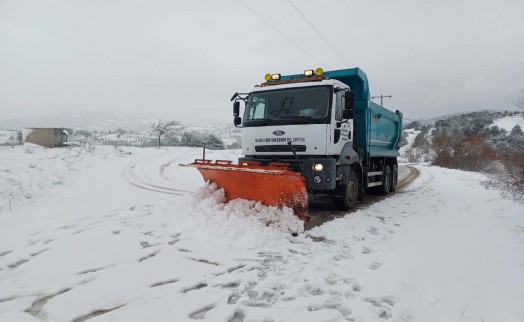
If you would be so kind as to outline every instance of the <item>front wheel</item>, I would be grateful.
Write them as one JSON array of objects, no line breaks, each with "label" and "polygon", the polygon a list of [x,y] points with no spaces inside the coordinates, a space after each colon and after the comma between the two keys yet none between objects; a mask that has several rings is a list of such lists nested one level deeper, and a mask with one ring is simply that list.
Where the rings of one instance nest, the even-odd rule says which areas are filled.
[{"label": "front wheel", "polygon": [[335,203],[337,207],[342,210],[349,210],[355,207],[358,198],[359,184],[355,171],[351,169],[349,174],[348,183],[341,187],[341,197],[336,199]]}]

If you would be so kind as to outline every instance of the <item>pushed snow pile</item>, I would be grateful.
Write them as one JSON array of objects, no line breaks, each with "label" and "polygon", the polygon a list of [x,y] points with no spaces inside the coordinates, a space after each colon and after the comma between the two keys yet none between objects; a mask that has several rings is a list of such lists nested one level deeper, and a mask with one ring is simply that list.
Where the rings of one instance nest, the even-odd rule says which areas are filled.
[{"label": "pushed snow pile", "polygon": [[215,183],[205,182],[207,183],[193,194],[193,205],[199,213],[203,214],[215,222],[225,222],[250,226],[255,225],[262,226],[266,226],[284,233],[302,233],[304,230],[304,222],[297,217],[291,208],[286,207],[280,208],[273,206],[266,206],[259,202],[242,199],[236,199],[226,203],[226,197],[223,189],[219,189]]}]

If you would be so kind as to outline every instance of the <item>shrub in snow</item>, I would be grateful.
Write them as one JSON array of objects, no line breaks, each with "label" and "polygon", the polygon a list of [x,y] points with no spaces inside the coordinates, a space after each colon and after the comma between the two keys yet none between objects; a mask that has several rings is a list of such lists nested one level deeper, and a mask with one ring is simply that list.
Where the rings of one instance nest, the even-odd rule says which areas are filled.
[{"label": "shrub in snow", "polygon": [[506,193],[518,198],[523,198],[524,194],[524,133],[520,136],[518,127],[513,138],[515,144],[507,145],[503,145],[503,150],[498,150],[494,148],[483,138],[479,136],[467,137],[463,135],[452,135],[441,134],[433,137],[432,142],[435,155],[433,161],[434,165],[455,169],[480,172],[486,173],[492,180],[489,185],[501,187]]},{"label": "shrub in snow", "polygon": [[497,171],[490,172],[488,175],[493,179],[488,185],[496,186],[502,188],[505,193],[514,197],[517,199],[524,199],[524,157],[523,153],[517,150],[513,150],[499,155],[498,158],[501,165]]},{"label": "shrub in snow", "polygon": [[426,162],[430,161],[431,158],[430,151],[425,149],[417,148],[407,148],[404,152],[403,157],[405,158],[407,162],[414,163]]},{"label": "shrub in snow", "polygon": [[207,135],[199,133],[191,132],[184,132],[181,139],[180,143],[182,146],[197,147],[201,147],[205,146],[210,149],[217,150],[224,149],[224,145],[223,141],[216,136],[212,134]]},{"label": "shrub in snow", "polygon": [[496,151],[479,136],[467,137],[460,135],[451,136],[446,134],[442,134],[434,136],[432,141],[435,154],[433,164],[444,167],[469,171],[484,171],[490,164],[496,160]]},{"label": "shrub in snow", "polygon": [[123,157],[127,155],[131,155],[132,153],[132,152],[125,150],[123,147],[119,146],[115,146],[114,149],[116,156],[121,157]]}]

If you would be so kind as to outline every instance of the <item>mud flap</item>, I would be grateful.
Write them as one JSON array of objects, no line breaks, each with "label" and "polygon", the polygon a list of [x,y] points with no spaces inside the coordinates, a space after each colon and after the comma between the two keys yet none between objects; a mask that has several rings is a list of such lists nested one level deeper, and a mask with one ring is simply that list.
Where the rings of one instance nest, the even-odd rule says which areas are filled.
[{"label": "mud flap", "polygon": [[267,206],[275,206],[279,207],[286,206],[293,209],[294,213],[301,219],[307,221],[311,218],[308,213],[308,196],[305,179],[299,174],[292,171],[288,170],[289,163],[273,162],[266,166],[261,166],[259,162],[247,161],[243,161],[238,165],[232,164],[232,161],[226,160],[217,160],[213,162],[210,160],[197,159],[192,164],[180,164],[181,166],[194,167],[200,172],[205,181],[210,181],[215,183],[219,187],[224,189],[227,201],[233,200],[239,198],[256,201],[258,201]]}]

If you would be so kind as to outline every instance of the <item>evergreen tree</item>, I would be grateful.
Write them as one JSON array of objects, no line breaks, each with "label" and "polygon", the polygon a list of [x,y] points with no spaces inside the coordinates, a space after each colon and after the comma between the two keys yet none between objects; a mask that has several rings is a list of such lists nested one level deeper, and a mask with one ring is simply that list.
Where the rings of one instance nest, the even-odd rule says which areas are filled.
[{"label": "evergreen tree", "polygon": [[522,130],[519,125],[515,125],[508,136],[508,143],[511,147],[512,150],[516,152],[524,152],[524,134]]},{"label": "evergreen tree", "polygon": [[180,141],[182,146],[197,147],[203,147],[205,144],[205,140],[200,136],[190,132],[184,132],[182,136]]},{"label": "evergreen tree", "polygon": [[224,149],[224,145],[223,141],[216,136],[212,134],[210,134],[207,138],[206,146],[210,149],[215,149],[217,150]]}]

